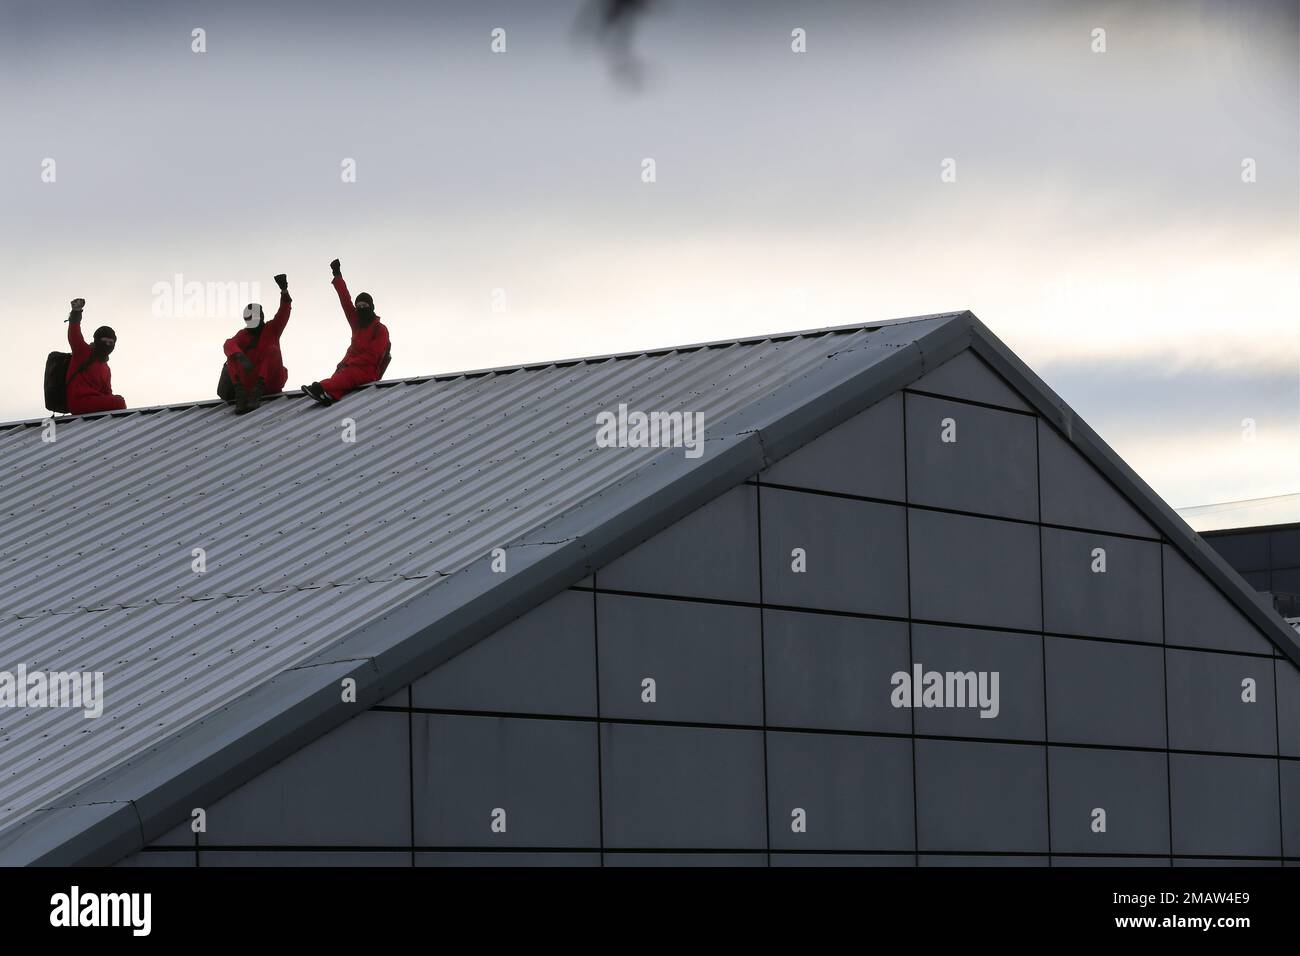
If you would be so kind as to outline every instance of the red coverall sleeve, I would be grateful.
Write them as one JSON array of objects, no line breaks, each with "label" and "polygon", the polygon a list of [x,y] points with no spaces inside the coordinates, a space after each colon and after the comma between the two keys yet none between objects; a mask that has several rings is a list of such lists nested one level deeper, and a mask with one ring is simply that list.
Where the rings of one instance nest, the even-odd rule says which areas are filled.
[{"label": "red coverall sleeve", "polygon": [[68,323],[68,329],[67,336],[72,355],[72,367],[75,367],[85,360],[90,350],[81,330],[81,317],[75,314]]},{"label": "red coverall sleeve", "polygon": [[339,296],[341,305],[350,327],[355,329],[357,317],[355,307],[344,279],[340,277],[333,279],[333,285]]},{"label": "red coverall sleeve", "polygon": [[292,300],[287,292],[282,292],[279,307],[274,317],[267,325],[263,332],[270,331],[276,340],[281,335],[290,317]]},{"label": "red coverall sleeve", "polygon": [[238,342],[238,336],[234,336],[226,340],[223,347],[223,351],[228,359],[242,352]]}]

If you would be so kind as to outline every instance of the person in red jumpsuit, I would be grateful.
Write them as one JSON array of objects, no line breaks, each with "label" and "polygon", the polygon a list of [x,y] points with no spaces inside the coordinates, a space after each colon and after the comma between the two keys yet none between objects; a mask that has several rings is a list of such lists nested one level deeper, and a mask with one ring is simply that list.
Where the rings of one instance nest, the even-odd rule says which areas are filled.
[{"label": "person in red jumpsuit", "polygon": [[336,259],[330,263],[333,274],[333,286],[338,294],[343,311],[352,331],[350,345],[344,357],[330,378],[302,386],[302,391],[321,404],[329,405],[361,386],[380,379],[390,360],[390,345],[389,332],[375,312],[372,298],[369,293],[358,293],[354,303],[341,273],[340,261]]},{"label": "person in red jumpsuit", "polygon": [[247,305],[243,313],[245,328],[224,342],[223,350],[227,358],[226,368],[234,391],[236,414],[244,414],[257,408],[264,396],[280,394],[287,380],[287,371],[284,366],[280,346],[280,339],[290,317],[292,299],[287,289],[287,276],[282,274],[273,277],[280,290],[280,306],[271,322],[265,322],[262,306],[256,303]]},{"label": "person in red jumpsuit", "polygon": [[68,320],[68,340],[72,356],[67,373],[66,386],[68,408],[72,415],[126,409],[125,398],[113,393],[108,359],[116,345],[116,335],[112,328],[103,325],[95,331],[92,344],[86,343],[81,328],[82,313],[85,303],[83,297],[71,301],[71,312]]}]

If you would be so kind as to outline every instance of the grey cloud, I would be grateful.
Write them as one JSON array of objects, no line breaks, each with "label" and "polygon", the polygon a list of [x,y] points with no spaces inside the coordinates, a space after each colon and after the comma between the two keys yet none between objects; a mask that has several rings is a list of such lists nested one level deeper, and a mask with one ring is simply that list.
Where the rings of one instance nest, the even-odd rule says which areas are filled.
[{"label": "grey cloud", "polygon": [[1195,432],[1212,430],[1236,437],[1244,419],[1254,419],[1260,427],[1289,431],[1300,441],[1300,350],[1281,348],[1277,364],[1264,367],[1250,365],[1234,366],[1180,362],[1171,355],[1147,354],[1132,359],[1040,362],[1035,371],[1101,435],[1128,434],[1134,429],[1167,428]]}]

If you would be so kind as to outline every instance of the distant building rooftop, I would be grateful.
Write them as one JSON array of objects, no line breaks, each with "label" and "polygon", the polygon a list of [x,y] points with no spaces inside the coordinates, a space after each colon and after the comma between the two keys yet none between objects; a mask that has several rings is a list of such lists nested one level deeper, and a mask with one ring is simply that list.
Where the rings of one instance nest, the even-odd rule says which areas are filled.
[{"label": "distant building rooftop", "polygon": [[1300,630],[1300,521],[1281,524],[1232,528],[1202,532],[1204,539],[1256,590],[1271,597],[1274,606],[1292,626]]},{"label": "distant building rooftop", "polygon": [[1281,525],[1291,523],[1300,523],[1300,493],[1295,493],[1261,498],[1207,504],[1176,509],[1177,513],[1196,531],[1205,532]]}]

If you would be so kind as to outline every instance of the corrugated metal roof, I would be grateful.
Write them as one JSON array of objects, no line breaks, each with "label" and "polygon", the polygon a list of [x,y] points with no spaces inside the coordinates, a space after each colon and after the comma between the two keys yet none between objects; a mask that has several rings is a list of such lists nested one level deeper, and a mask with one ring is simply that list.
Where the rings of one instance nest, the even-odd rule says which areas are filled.
[{"label": "corrugated metal roof", "polygon": [[[319,653],[366,622],[626,477],[661,453],[656,449],[627,449],[613,456],[595,448],[595,414],[625,401],[632,409],[703,412],[706,424],[723,419],[809,373],[834,351],[907,342],[952,318],[942,315],[894,323],[400,382],[365,389],[326,410],[299,396],[279,397],[243,418],[214,402],[61,420],[53,443],[34,422],[0,429],[0,670],[103,671],[106,706],[100,720],[59,709],[0,709],[0,829],[163,740],[282,671]],[[206,572],[191,568],[196,547],[206,552]],[[345,419],[355,424],[355,442],[343,441]]]}]

